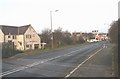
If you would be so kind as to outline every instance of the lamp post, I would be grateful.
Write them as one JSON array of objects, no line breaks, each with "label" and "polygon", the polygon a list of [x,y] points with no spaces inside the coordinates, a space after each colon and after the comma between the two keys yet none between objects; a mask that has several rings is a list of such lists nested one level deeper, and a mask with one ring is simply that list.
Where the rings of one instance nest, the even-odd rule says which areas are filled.
[{"label": "lamp post", "polygon": [[52,29],[53,31],[52,22],[52,12],[56,12],[60,10],[56,10],[54,11],[50,11],[50,15],[51,27],[51,41],[52,39],[51,45],[53,49],[54,47],[54,43],[53,40],[54,42],[53,34]]}]

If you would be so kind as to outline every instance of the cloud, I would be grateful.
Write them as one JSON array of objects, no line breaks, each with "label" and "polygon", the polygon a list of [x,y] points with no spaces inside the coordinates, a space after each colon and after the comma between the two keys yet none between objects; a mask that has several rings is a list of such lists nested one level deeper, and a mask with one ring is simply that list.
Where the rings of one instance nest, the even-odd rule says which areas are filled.
[{"label": "cloud", "polygon": [[103,31],[107,28],[101,27],[104,23],[109,23],[113,20],[117,19],[117,12],[118,14],[117,7],[117,0],[79,0],[1,0],[0,5],[0,22],[1,24],[14,25],[21,25],[32,24],[35,29],[37,30],[39,29],[40,31],[45,28],[49,28],[50,26],[50,10],[54,10],[58,9],[60,11],[56,13],[53,13],[53,25],[54,29],[60,26],[61,27],[66,30],[71,31],[85,31],[93,29],[99,29],[102,31]]}]

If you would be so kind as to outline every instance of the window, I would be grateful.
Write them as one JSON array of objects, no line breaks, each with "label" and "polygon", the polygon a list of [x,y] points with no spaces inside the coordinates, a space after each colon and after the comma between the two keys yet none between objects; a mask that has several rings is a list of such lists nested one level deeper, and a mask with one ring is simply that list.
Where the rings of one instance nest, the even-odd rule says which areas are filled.
[{"label": "window", "polygon": [[28,36],[31,38],[31,35]]},{"label": "window", "polygon": [[31,37],[31,35],[26,35],[26,38],[30,39]]},{"label": "window", "polygon": [[28,35],[26,35],[26,38],[28,38]]},{"label": "window", "polygon": [[10,38],[10,35],[7,37]]},{"label": "window", "polygon": [[16,35],[12,35],[14,36],[11,38],[16,39]]},{"label": "window", "polygon": [[22,45],[22,42],[20,42],[20,45]]},{"label": "window", "polygon": [[29,48],[29,45],[26,45],[27,48]]}]

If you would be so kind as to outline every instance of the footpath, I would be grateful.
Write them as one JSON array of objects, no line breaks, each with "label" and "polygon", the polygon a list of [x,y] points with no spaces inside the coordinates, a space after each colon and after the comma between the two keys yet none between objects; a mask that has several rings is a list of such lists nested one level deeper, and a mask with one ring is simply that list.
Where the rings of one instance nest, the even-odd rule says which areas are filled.
[{"label": "footpath", "polygon": [[111,44],[106,44],[106,46],[101,49],[103,50],[100,51],[91,58],[85,63],[81,66],[72,74],[71,75],[70,77],[113,77],[113,71],[114,73],[113,69],[113,65],[112,52],[112,48]]}]

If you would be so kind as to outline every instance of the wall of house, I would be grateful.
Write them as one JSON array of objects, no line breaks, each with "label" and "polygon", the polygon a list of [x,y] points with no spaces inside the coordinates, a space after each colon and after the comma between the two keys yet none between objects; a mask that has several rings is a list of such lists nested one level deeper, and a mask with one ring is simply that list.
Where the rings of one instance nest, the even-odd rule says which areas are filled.
[{"label": "wall of house", "polygon": [[2,31],[1,30],[0,28],[0,42],[4,42],[4,35]]},{"label": "wall of house", "polygon": [[[10,35],[5,35],[5,42],[9,42],[7,41],[12,40],[12,36]],[[7,37],[10,36],[10,38]]]},{"label": "wall of house", "polygon": [[[35,49],[37,44],[38,48],[41,48],[41,39],[40,38],[34,29],[30,26],[27,30],[24,35],[25,39],[24,38],[25,42],[25,50],[30,49]],[[27,36],[27,37],[26,38],[26,36]]]},{"label": "wall of house", "polygon": [[22,50],[24,50],[24,37],[23,36],[25,35],[17,35],[17,49]]},{"label": "wall of house", "polygon": [[[13,36],[16,36],[16,35],[5,35],[5,42],[8,42],[8,41],[14,42],[15,44],[17,43],[17,38],[16,39],[13,39]],[[10,36],[10,37],[9,36]],[[8,37],[9,37],[9,38]]]},{"label": "wall of house", "polygon": [[[8,41],[14,42],[14,45],[16,49],[20,50],[24,50],[24,46],[23,35],[5,35],[5,42],[9,42]],[[16,36],[15,40],[14,38],[13,40],[13,36]],[[7,37],[10,36],[10,38]],[[20,43],[21,43],[21,44],[20,45]]]}]

